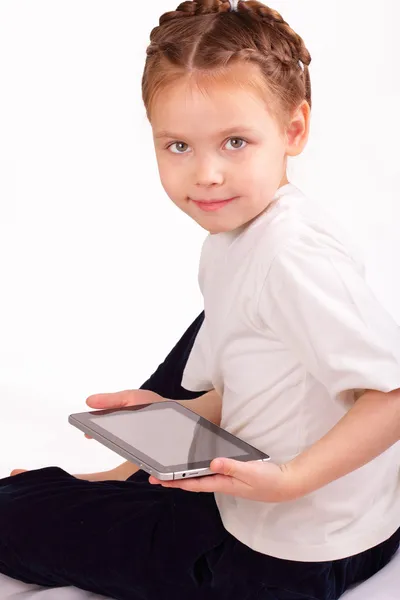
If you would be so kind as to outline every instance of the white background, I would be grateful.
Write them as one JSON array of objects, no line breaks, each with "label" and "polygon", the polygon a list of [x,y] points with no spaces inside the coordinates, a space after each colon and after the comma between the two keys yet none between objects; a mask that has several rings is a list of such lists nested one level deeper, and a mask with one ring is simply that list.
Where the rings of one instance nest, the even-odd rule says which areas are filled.
[{"label": "white background", "polygon": [[[73,473],[107,469],[123,460],[96,442],[89,441],[66,421],[69,413],[86,410],[85,400],[90,394],[137,388],[155,369],[202,308],[197,283],[198,254],[206,233],[171,204],[158,180],[150,130],[141,101],[140,83],[149,34],[161,13],[175,8],[178,1],[135,2],[131,0],[0,0],[0,477],[6,476],[12,468],[36,468],[56,464]],[[365,254],[369,282],[384,305],[400,324],[399,158],[400,54],[398,44],[399,3],[395,0],[376,2],[364,0],[326,2],[289,0],[271,3],[303,37],[312,55],[313,119],[309,145],[303,155],[290,163],[291,181],[324,205],[349,228]]]}]

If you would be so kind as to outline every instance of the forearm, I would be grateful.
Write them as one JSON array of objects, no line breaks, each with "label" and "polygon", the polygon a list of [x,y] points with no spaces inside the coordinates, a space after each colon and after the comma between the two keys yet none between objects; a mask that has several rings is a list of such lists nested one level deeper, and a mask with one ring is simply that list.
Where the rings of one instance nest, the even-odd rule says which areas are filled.
[{"label": "forearm", "polygon": [[214,390],[212,390],[197,398],[188,400],[182,400],[178,401],[181,405],[185,406],[201,416],[218,425],[220,425],[221,420],[222,402],[222,397]]},{"label": "forearm", "polygon": [[301,497],[363,466],[378,456],[394,444],[400,439],[400,389],[386,394],[381,392],[369,391],[362,395],[348,413],[341,419],[337,425],[315,444],[282,467],[290,473],[294,488],[294,497]]}]

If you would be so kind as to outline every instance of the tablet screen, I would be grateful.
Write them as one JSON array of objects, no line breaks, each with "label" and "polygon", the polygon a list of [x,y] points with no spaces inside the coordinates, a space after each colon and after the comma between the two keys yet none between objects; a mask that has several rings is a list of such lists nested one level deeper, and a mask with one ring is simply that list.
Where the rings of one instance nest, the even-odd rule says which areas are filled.
[{"label": "tablet screen", "polygon": [[246,454],[242,447],[231,440],[225,439],[199,422],[202,418],[193,414],[189,417],[170,407],[163,406],[163,410],[148,410],[144,409],[129,413],[120,411],[98,417],[92,416],[90,420],[97,425],[163,465],[176,465],[184,463],[196,463],[202,461],[209,461],[218,456],[231,458]]}]

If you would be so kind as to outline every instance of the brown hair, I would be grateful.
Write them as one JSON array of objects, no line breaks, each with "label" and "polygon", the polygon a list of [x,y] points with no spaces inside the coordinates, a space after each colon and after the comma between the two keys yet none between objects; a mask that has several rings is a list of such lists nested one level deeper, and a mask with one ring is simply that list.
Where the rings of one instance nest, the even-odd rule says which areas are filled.
[{"label": "brown hair", "polygon": [[223,0],[188,0],[180,4],[175,11],[167,12],[160,17],[158,26],[151,31],[150,40],[142,81],[142,95],[149,120],[151,107],[157,93],[183,76],[211,77],[223,74],[233,64],[256,63],[259,67],[270,103],[271,109],[283,124],[295,108],[305,99],[311,107],[311,85],[308,67],[311,57],[301,37],[292,30],[278,12],[255,0],[239,1],[237,10],[231,10],[231,2]]}]

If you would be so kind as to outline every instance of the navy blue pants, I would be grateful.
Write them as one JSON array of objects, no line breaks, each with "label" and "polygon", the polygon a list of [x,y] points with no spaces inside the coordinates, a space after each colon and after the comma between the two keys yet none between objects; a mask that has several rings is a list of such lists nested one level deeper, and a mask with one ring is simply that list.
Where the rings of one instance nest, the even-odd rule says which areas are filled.
[{"label": "navy blue pants", "polygon": [[[384,543],[356,556],[329,562],[303,563],[278,559],[253,551],[224,530],[213,494],[198,494],[150,485],[146,473],[139,471],[125,481],[89,482],[77,479],[59,467],[51,466],[0,480],[0,572],[20,580],[45,586],[61,586],[72,585],[120,600],[306,600],[336,600],[351,585],[369,577],[386,565],[399,547],[400,530]],[[168,398],[181,399],[200,396],[182,389],[180,383],[184,366],[203,318],[202,313],[188,329],[168,356],[142,388],[151,389]]]}]

